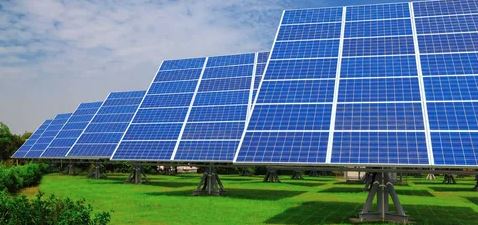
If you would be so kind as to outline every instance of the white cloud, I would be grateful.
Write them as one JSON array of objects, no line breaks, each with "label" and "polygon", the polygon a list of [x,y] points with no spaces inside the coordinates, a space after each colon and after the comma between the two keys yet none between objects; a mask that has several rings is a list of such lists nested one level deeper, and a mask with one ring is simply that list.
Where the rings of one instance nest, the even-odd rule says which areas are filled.
[{"label": "white cloud", "polygon": [[135,1],[127,2],[105,1],[65,1],[43,0],[41,1],[17,1],[0,3],[0,120],[11,126],[14,132],[32,130],[46,118],[61,112],[72,111],[82,101],[102,100],[109,91],[145,89],[152,78],[162,59],[201,56],[269,50],[283,6],[275,1],[225,1],[217,0],[195,1]]}]

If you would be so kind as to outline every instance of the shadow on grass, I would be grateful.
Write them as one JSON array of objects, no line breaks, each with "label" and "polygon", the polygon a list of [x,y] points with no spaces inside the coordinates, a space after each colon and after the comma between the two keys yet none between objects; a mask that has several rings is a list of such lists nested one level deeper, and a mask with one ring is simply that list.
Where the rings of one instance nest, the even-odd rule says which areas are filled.
[{"label": "shadow on grass", "polygon": [[305,202],[301,204],[301,205],[287,209],[281,213],[272,217],[265,221],[266,224],[333,224],[348,223],[350,217],[354,216],[359,210],[362,204],[356,203],[325,202]]},{"label": "shadow on grass", "polygon": [[467,187],[461,187],[445,186],[442,186],[438,187],[431,187],[429,188],[437,192],[473,192],[473,186]]},{"label": "shadow on grass", "polygon": [[[306,192],[300,191],[273,190],[248,189],[237,189],[226,189],[226,193],[222,197],[242,199],[262,200],[266,200],[273,201],[282,199],[296,196]],[[145,193],[146,195],[157,196],[192,196],[193,190],[181,190],[183,191],[161,192],[151,192]]]},{"label": "shadow on grass", "polygon": [[298,186],[309,187],[315,187],[324,185],[324,183],[313,182],[303,181],[304,182],[296,181],[286,181],[282,183],[292,185]]},{"label": "shadow on grass", "polygon": [[[327,202],[305,202],[298,206],[287,209],[281,213],[272,217],[265,221],[265,223],[270,224],[334,224],[349,223],[349,218],[356,217],[363,204],[357,203]],[[415,224],[443,224],[447,225],[462,224],[475,224],[478,219],[478,214],[470,208],[464,207],[427,206],[421,205],[404,205],[405,210]]]},{"label": "shadow on grass", "polygon": [[468,199],[468,200],[476,205],[478,205],[478,197],[469,197],[465,198]]},{"label": "shadow on grass", "polygon": [[[193,182],[187,182],[175,180],[167,179],[163,179],[155,177],[153,178],[148,178],[148,181],[145,181],[138,185],[165,187],[185,187],[189,186],[193,187],[197,184]],[[109,184],[107,185],[116,184],[132,184],[128,182],[127,181],[127,177],[123,176],[121,177],[117,176],[119,177],[108,177],[104,179],[96,180],[94,181],[98,181],[97,184]]]},{"label": "shadow on grass", "polygon": [[[334,187],[326,189],[325,189],[319,192],[334,193],[351,193],[366,192],[360,187]],[[426,196],[430,197],[433,196],[429,191],[425,190],[408,190],[398,189],[396,191],[398,195],[402,195],[419,196]]]},{"label": "shadow on grass", "polygon": [[254,181],[259,179],[260,178],[248,177],[250,178],[246,177],[242,178],[226,177],[221,177],[220,175],[220,179],[224,181]]},{"label": "shadow on grass", "polygon": [[433,182],[433,181],[426,182],[428,181],[414,181],[413,183],[416,185],[442,185],[442,183],[437,181]]}]

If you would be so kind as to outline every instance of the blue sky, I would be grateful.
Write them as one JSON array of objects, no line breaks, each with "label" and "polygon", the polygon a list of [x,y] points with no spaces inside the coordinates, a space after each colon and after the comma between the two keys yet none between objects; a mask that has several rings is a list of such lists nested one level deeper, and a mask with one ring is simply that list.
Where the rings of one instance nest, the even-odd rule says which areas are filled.
[{"label": "blue sky", "polygon": [[283,9],[349,5],[390,2],[398,2],[393,0],[369,1],[359,0],[347,1],[343,0],[325,1],[321,0],[309,1],[272,1],[268,0],[256,1],[247,0],[243,1],[212,0],[198,1],[105,1],[101,0],[77,1],[37,0],[39,1],[3,0],[0,4],[0,120],[10,126],[13,132],[20,133],[33,130],[46,118],[54,117],[57,113],[74,111],[79,102],[103,100],[110,91],[141,90],[146,88],[162,60],[166,59],[260,51],[269,50]]}]

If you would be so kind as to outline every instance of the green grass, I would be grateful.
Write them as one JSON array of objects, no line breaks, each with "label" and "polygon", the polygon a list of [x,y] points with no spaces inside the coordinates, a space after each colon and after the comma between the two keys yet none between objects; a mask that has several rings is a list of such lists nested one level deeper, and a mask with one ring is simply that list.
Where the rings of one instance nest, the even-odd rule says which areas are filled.
[{"label": "green grass", "polygon": [[[165,224],[169,225],[184,224],[232,224],[349,224],[349,218],[357,215],[367,195],[361,191],[362,184],[345,184],[341,179],[333,177],[322,177],[314,178],[305,176],[305,180],[299,181],[291,180],[286,176],[281,176],[282,183],[263,183],[260,177],[221,176],[227,192],[225,196],[192,196],[191,194],[199,180],[199,175],[159,176],[149,176],[150,183],[138,185],[124,183],[126,174],[110,175],[106,180],[93,180],[80,176],[69,176],[53,174],[43,177],[39,190],[47,194],[86,200],[97,210],[111,211],[113,224]],[[416,224],[476,224],[478,220],[478,192],[470,191],[474,184],[473,178],[459,178],[456,185],[440,185],[441,180],[427,181],[423,178],[406,178],[408,184],[396,187],[406,211]]]}]

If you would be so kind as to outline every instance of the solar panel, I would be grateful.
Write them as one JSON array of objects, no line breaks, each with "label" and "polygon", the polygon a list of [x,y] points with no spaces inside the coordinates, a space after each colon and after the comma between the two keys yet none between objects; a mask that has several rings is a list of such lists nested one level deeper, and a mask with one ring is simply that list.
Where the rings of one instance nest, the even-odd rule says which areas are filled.
[{"label": "solar panel", "polygon": [[24,158],[26,154],[37,141],[41,136],[45,130],[49,125],[52,121],[52,120],[48,119],[50,120],[45,120],[25,142],[13,155],[12,158]]},{"label": "solar panel", "polygon": [[478,74],[478,38],[478,2],[466,0],[459,1],[415,2],[413,6],[416,18],[416,26],[420,57],[424,80],[424,85],[433,154],[434,164],[441,166],[478,166],[478,88],[477,84]]},{"label": "solar panel", "polygon": [[283,15],[254,105],[234,161],[238,163],[250,163],[364,165],[403,165],[424,166],[433,165],[478,166],[478,123],[477,110],[478,90],[476,80],[478,73],[478,21],[476,16],[478,5],[477,1],[425,1],[421,2],[296,10],[286,10]]},{"label": "solar panel", "polygon": [[102,104],[102,102],[90,102],[86,103],[81,103],[76,110],[64,125],[54,139],[40,156],[42,158],[64,158],[65,156],[95,115]]},{"label": "solar panel", "polygon": [[71,117],[72,113],[62,113],[64,114],[59,114],[52,120],[38,139],[25,154],[24,158],[39,158],[41,155],[53,140],[67,121]]},{"label": "solar panel", "polygon": [[252,101],[253,83],[254,72],[258,54],[252,53],[235,55],[208,57],[199,86],[192,104],[189,116],[185,119],[184,129],[178,141],[177,146],[171,158],[177,161],[199,161],[203,162],[218,161],[232,161],[243,131],[247,114]]},{"label": "solar panel", "polygon": [[129,128],[112,158],[113,160],[180,161],[200,161],[204,162],[219,161],[232,161],[243,130],[246,118],[251,109],[252,99],[263,72],[263,68],[267,60],[268,52],[262,52],[201,58],[174,60],[166,60],[162,64]]},{"label": "solar panel", "polygon": [[[189,109],[198,87],[198,82],[203,75],[203,68],[206,62],[206,58],[190,58],[192,59],[170,60],[165,60],[160,67],[136,113],[124,136],[111,158],[113,160],[122,160],[165,161],[170,160],[172,154],[179,136],[182,131],[184,121],[190,113]],[[218,61],[217,64],[226,64],[228,61]],[[225,86],[224,84],[216,83],[215,85]]]},{"label": "solar panel", "polygon": [[94,105],[98,107],[90,111],[95,111],[95,113],[88,116],[89,121],[83,129],[79,136],[67,151],[66,158],[86,158],[97,159],[110,158],[132,119],[134,114],[143,98],[145,91],[128,91],[126,92],[114,92],[110,93],[106,100],[99,105]]}]

